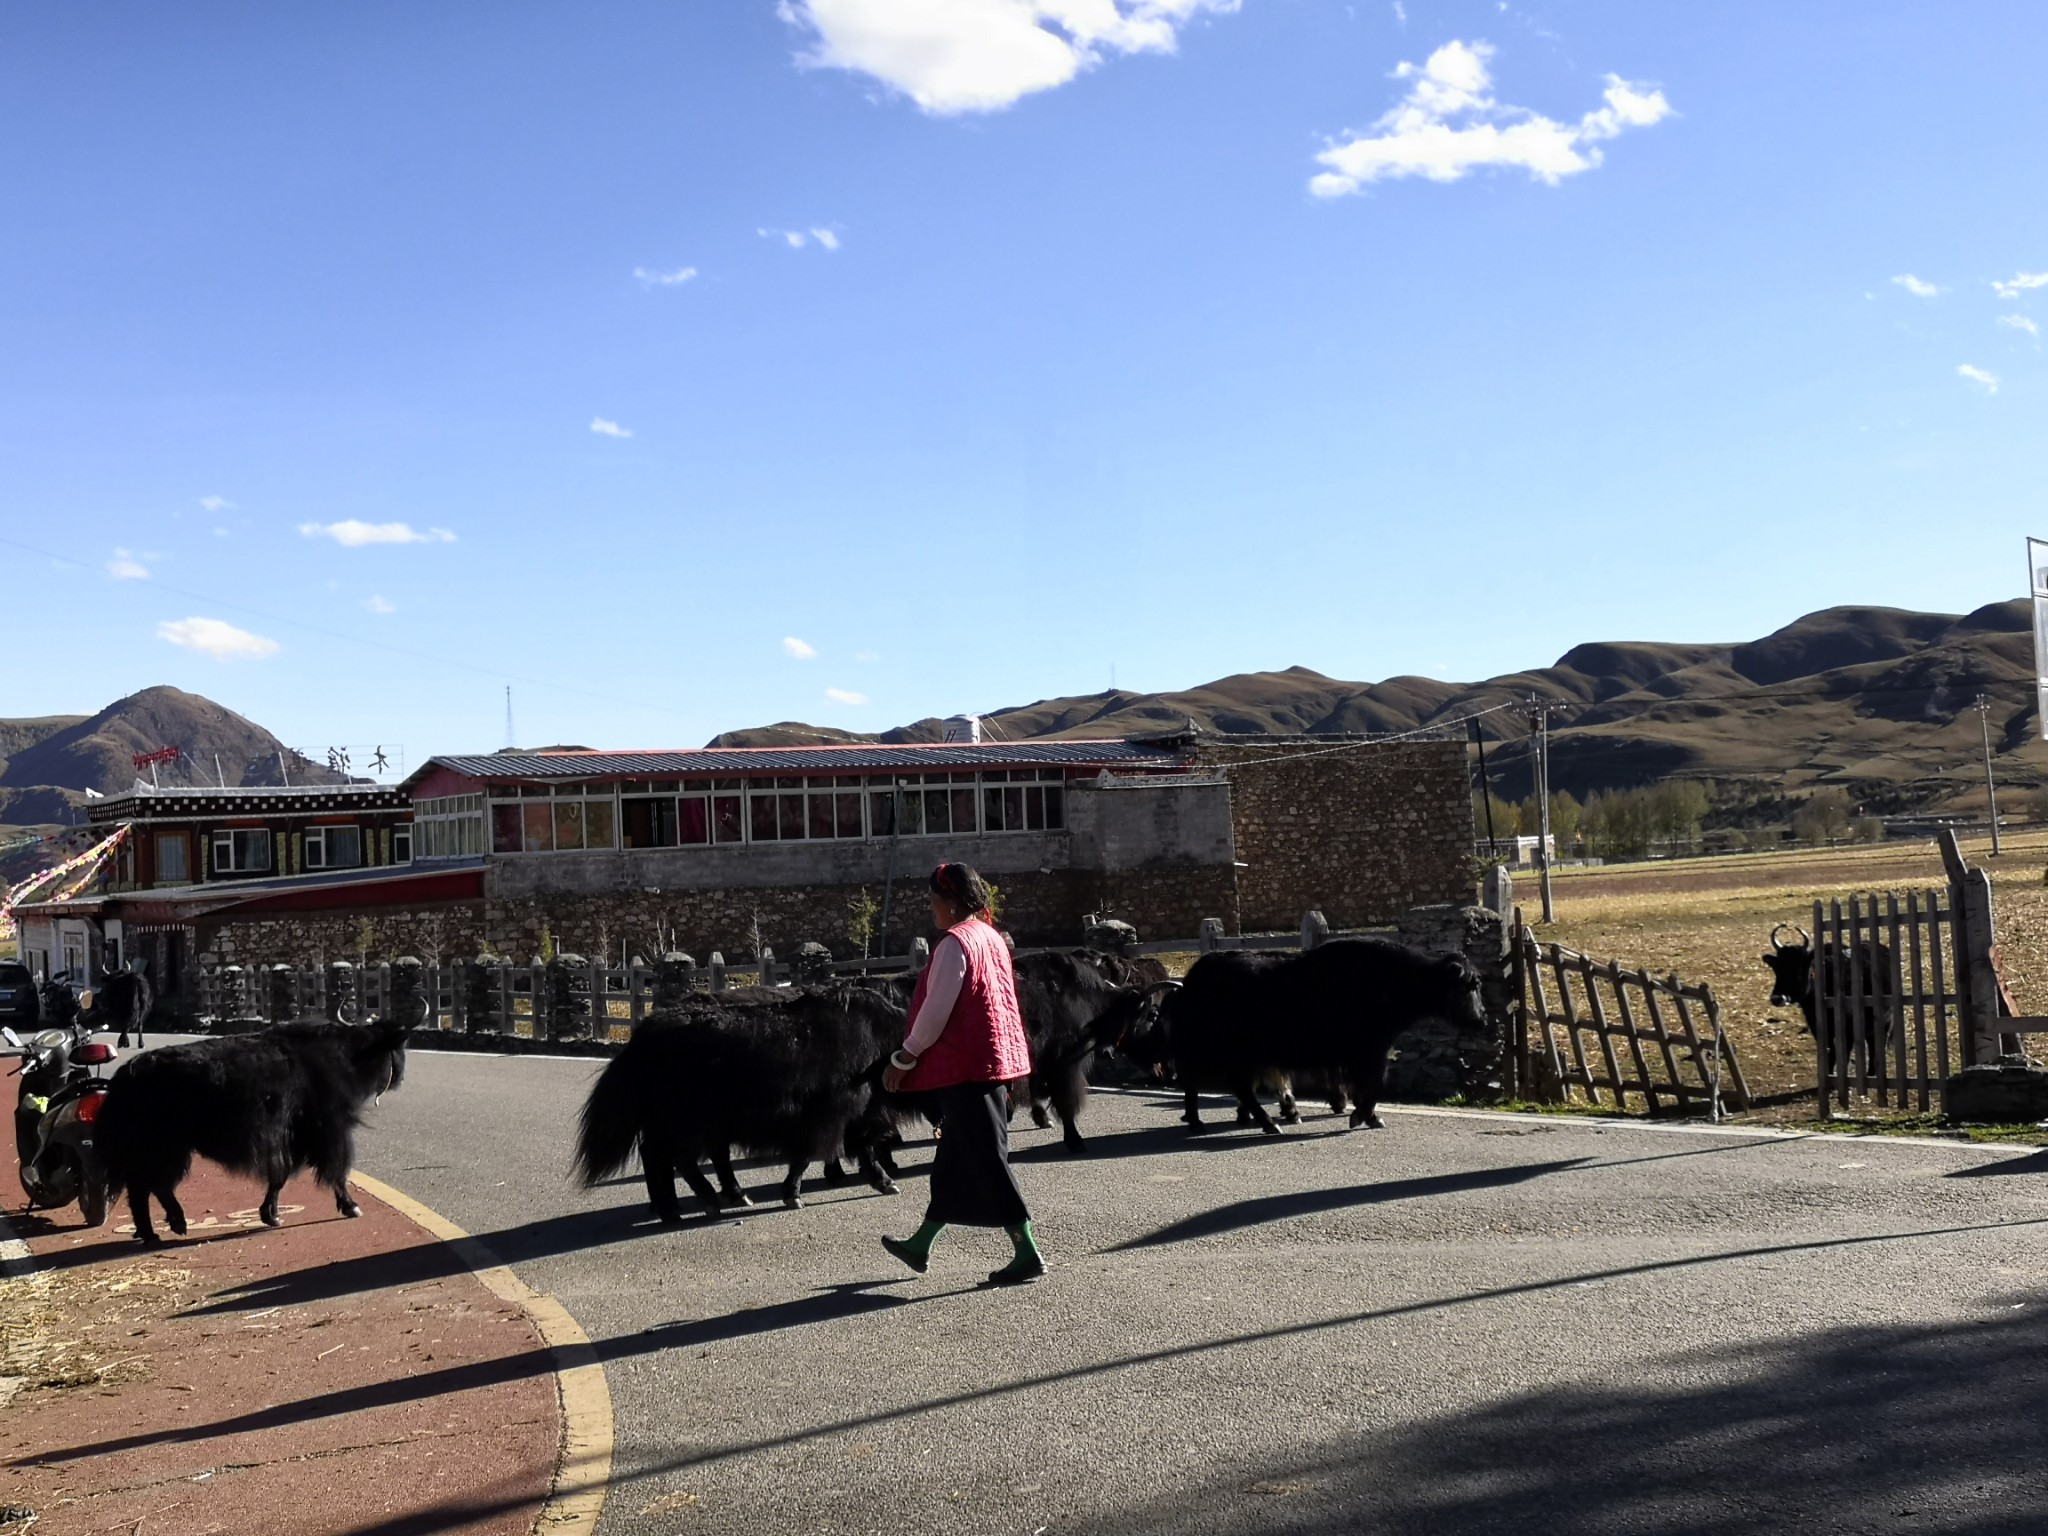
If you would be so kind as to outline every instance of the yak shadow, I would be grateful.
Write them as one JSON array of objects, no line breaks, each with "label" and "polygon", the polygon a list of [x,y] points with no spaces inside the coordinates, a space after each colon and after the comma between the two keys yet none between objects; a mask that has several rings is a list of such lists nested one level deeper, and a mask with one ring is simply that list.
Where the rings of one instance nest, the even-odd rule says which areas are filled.
[{"label": "yak shadow", "polygon": [[[542,1347],[486,1361],[478,1361],[321,1394],[202,1424],[191,1424],[29,1454],[13,1465],[60,1463],[157,1445],[205,1441],[218,1436],[260,1432],[362,1411],[418,1402],[552,1374],[559,1364],[553,1351]],[[875,1292],[915,1277],[906,1275],[826,1286],[815,1293],[711,1318],[656,1325],[639,1333],[594,1344],[591,1348],[600,1364],[847,1319],[965,1294],[973,1288],[908,1295]]]},{"label": "yak shadow", "polygon": [[1268,1136],[1254,1128],[1246,1128],[1246,1134],[1230,1135],[1223,1132],[1238,1128],[1217,1125],[1206,1134],[1192,1134],[1185,1125],[1174,1124],[1088,1136],[1083,1153],[1069,1153],[1057,1135],[1047,1141],[1011,1151],[1012,1163],[1073,1162],[1096,1158],[1119,1158],[1169,1155],[1185,1151],[1224,1152],[1328,1138],[1349,1133],[1345,1127],[1307,1132],[1285,1130],[1278,1136]]},{"label": "yak shadow", "polygon": [[1328,1189],[1293,1192],[1238,1201],[1187,1218],[1103,1250],[1112,1253],[1220,1235],[1263,1224],[1362,1206],[1488,1189],[1511,1187],[1533,1179],[1586,1166],[1591,1158],[1574,1158]]}]

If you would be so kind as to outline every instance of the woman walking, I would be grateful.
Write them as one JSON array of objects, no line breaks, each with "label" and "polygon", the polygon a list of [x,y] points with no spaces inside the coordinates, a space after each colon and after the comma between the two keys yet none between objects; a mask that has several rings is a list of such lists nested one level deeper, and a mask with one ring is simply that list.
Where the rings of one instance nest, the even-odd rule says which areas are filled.
[{"label": "woman walking", "polygon": [[883,1087],[890,1092],[930,1093],[936,1097],[942,1129],[930,1178],[930,1197],[924,1222],[909,1239],[882,1238],[883,1247],[917,1273],[926,1272],[933,1243],[946,1225],[1002,1227],[1016,1249],[1011,1263],[989,1275],[990,1285],[1018,1285],[1039,1279],[1047,1268],[1034,1240],[1029,1213],[1008,1162],[1006,1084],[1029,1076],[1030,1063],[1007,943],[990,922],[988,887],[966,864],[946,863],[934,870],[929,883],[933,921],[944,933],[919,979],[910,1004],[908,1037],[884,1070]]}]

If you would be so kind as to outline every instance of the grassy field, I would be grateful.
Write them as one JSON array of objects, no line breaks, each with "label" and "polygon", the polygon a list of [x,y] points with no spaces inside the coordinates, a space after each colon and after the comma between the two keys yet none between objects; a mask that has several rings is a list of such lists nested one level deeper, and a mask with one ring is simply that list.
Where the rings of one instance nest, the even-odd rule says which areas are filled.
[{"label": "grassy field", "polygon": [[[1538,937],[1594,956],[1712,986],[1753,1093],[1767,1095],[1812,1086],[1813,1049],[1798,1011],[1769,1009],[1770,976],[1760,960],[1773,924],[1791,921],[1810,928],[1812,901],[1863,893],[1946,886],[1938,847],[1930,840],[1558,871],[1552,879],[1557,922],[1542,925],[1539,887],[1533,875],[1517,879],[1516,899]],[[1992,858],[1987,839],[1964,842],[1965,857],[1992,877],[1998,942],[2015,999],[2024,1013],[2048,1013],[2048,888],[2042,881],[2048,858],[2048,831],[2006,836],[2001,856]]]}]

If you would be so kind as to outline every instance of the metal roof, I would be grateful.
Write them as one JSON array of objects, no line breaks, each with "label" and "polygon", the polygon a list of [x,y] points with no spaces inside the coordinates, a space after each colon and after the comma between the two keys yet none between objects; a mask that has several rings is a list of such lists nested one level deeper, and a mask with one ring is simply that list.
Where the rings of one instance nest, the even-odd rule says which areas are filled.
[{"label": "metal roof", "polygon": [[439,767],[476,779],[674,778],[686,775],[772,773],[833,773],[904,769],[920,771],[1018,766],[1125,767],[1136,765],[1178,766],[1180,753],[1118,739],[1111,740],[1002,743],[836,744],[795,747],[682,749],[655,751],[585,751],[432,757],[409,777],[412,783]]}]

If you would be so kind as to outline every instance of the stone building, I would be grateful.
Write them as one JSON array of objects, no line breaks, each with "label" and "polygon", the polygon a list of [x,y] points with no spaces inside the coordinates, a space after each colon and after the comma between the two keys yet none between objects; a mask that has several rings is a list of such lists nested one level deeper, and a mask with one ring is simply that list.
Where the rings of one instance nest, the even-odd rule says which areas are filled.
[{"label": "stone building", "polygon": [[591,956],[723,951],[733,959],[819,941],[841,957],[901,951],[928,926],[924,878],[940,860],[971,862],[998,886],[1003,924],[1024,944],[1076,943],[1091,912],[1129,921],[1148,939],[1192,938],[1211,916],[1230,932],[1293,931],[1312,907],[1338,929],[1391,924],[1412,908],[1472,900],[1472,821],[1463,741],[1207,735],[1191,732],[1115,740],[874,744],[642,752],[564,751],[433,757],[400,786],[142,793],[93,805],[95,824],[130,827],[125,852],[58,914],[22,914],[93,923],[104,954],[146,962],[170,992],[193,962],[249,965],[412,954],[438,960],[489,952],[527,959],[544,946]]}]

